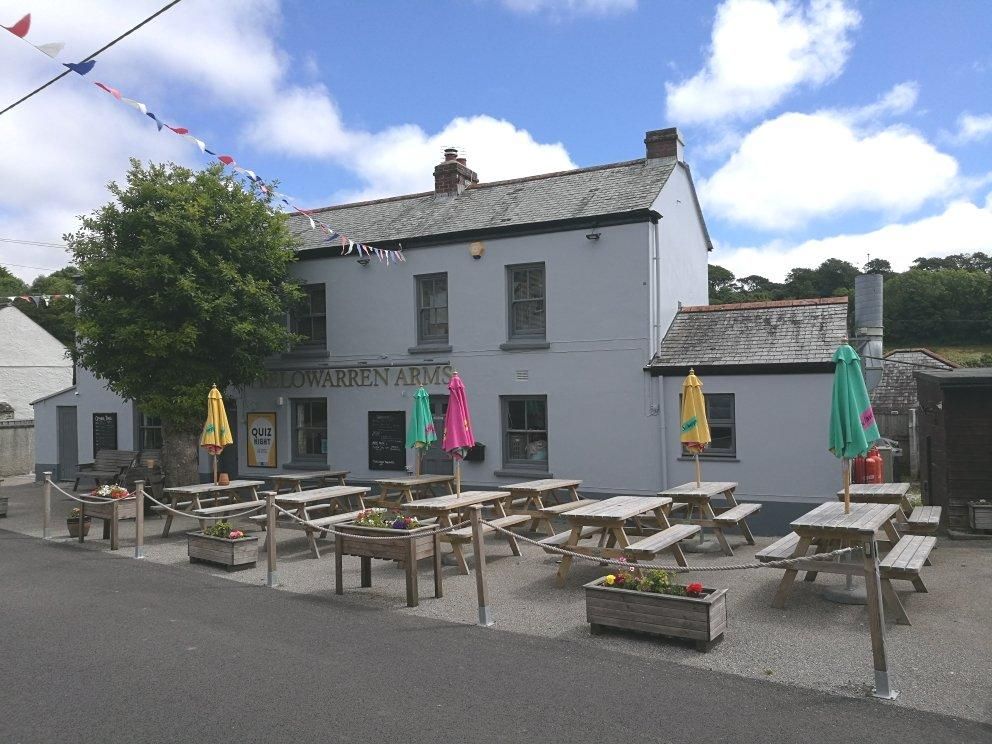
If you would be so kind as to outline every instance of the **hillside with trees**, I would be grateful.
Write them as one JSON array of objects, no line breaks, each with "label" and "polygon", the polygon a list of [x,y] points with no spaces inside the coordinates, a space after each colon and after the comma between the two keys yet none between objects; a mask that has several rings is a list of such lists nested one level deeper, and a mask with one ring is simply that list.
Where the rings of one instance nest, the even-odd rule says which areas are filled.
[{"label": "hillside with trees", "polygon": [[[828,259],[814,269],[798,267],[791,270],[780,284],[757,274],[739,278],[725,268],[715,264],[709,267],[710,303],[724,303],[840,296],[853,297],[854,278],[861,273],[878,273],[884,276],[884,318],[886,347],[923,346],[949,353],[965,364],[992,365],[992,256],[979,252],[971,254],[956,254],[941,258],[917,258],[908,271],[895,272],[888,261],[874,258],[860,269],[847,261]],[[971,350],[960,354],[954,354],[954,348]]]}]

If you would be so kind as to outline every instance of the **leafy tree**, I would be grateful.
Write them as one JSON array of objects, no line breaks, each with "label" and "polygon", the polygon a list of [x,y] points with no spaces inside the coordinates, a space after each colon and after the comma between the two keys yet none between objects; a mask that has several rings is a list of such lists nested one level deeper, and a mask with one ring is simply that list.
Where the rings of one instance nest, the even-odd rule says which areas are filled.
[{"label": "leafy tree", "polygon": [[981,272],[958,269],[931,270],[915,268],[895,276],[886,283],[884,313],[886,332],[891,340],[901,342],[921,342],[972,343],[992,339],[992,277]]},{"label": "leafy tree", "polygon": [[[51,301],[48,305],[36,305],[29,303],[21,303],[21,309],[31,318],[69,348],[71,353],[74,346],[75,328],[75,302],[67,297]],[[69,266],[47,275],[38,276],[26,291],[31,295],[71,295],[75,293],[75,278],[79,272],[75,267]]]},{"label": "leafy tree", "polygon": [[915,259],[913,263],[913,268],[928,271],[958,270],[979,271],[992,275],[992,257],[982,252],[976,252],[972,254],[954,254],[943,257],[928,258],[922,257]]},{"label": "leafy tree", "polygon": [[[25,293],[27,289],[27,285],[21,280],[4,267],[0,265],[0,297],[4,298],[11,296],[18,296]],[[2,301],[6,302],[5,298]]]},{"label": "leafy tree", "polygon": [[197,481],[197,438],[205,416],[207,394],[213,382],[221,389],[252,384],[264,373],[263,359],[285,348],[292,339],[283,316],[301,294],[287,272],[295,257],[294,242],[284,218],[256,191],[247,192],[218,166],[197,172],[173,164],[145,166],[133,159],[125,185],[109,184],[112,201],[82,219],[81,230],[65,237],[81,273],[78,353],[81,363],[124,398],[133,399],[144,413],[161,418],[163,426],[163,461],[167,484],[174,485]]},{"label": "leafy tree", "polygon": [[718,265],[710,264],[708,267],[709,299],[712,304],[721,304],[736,301],[734,298],[734,289],[735,275],[727,269]]},{"label": "leafy tree", "polygon": [[861,273],[866,274],[881,274],[883,277],[883,281],[892,277],[895,273],[892,269],[891,264],[888,260],[876,258],[866,262]]}]

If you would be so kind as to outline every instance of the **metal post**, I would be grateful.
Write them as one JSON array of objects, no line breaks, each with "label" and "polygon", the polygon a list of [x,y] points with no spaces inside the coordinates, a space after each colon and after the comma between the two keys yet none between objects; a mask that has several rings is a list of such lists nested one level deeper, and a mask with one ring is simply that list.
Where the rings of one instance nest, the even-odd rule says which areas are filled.
[{"label": "metal post", "polygon": [[488,598],[484,568],[486,562],[481,517],[482,505],[477,504],[470,507],[470,517],[472,529],[475,571],[479,610],[479,625],[485,627],[491,627],[494,623],[491,617],[488,605]]},{"label": "metal post", "polygon": [[884,610],[882,605],[877,543],[873,535],[865,541],[864,564],[868,602],[869,620],[873,658],[875,685],[872,695],[877,698],[891,700],[898,696],[898,691],[892,689],[888,667],[885,646]]},{"label": "metal post", "polygon": [[266,500],[266,522],[267,538],[266,542],[267,554],[267,585],[274,588],[278,583],[276,557],[276,536],[275,532],[276,526],[275,491],[265,492]]},{"label": "metal post", "polygon": [[49,539],[51,508],[51,471],[44,471],[43,516],[43,539]]},{"label": "metal post", "polygon": [[136,510],[135,531],[135,537],[134,558],[140,559],[144,557],[144,480],[136,480],[135,485],[135,506]]}]

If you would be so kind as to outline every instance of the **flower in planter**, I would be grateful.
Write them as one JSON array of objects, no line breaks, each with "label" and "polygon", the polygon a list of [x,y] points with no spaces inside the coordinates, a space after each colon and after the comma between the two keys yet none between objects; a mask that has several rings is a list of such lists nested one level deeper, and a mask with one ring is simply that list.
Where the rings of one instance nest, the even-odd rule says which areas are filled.
[{"label": "flower in planter", "polygon": [[[78,508],[74,508],[70,511],[68,519],[78,520],[82,511]],[[84,517],[87,519],[90,517]]]},{"label": "flower in planter", "polygon": [[607,586],[641,592],[698,598],[704,596],[704,589],[701,583],[692,583],[688,585],[673,584],[670,573],[660,570],[652,570],[642,573],[640,569],[632,565],[630,569],[625,568],[604,577],[603,584]]},{"label": "flower in planter", "polygon": [[390,513],[385,509],[367,509],[356,516],[355,523],[361,526],[387,529],[401,529],[405,530],[418,528],[420,522],[414,517],[407,516],[394,512]]},{"label": "flower in planter", "polygon": [[203,534],[207,536],[229,539],[239,539],[245,537],[243,532],[234,528],[233,525],[225,520],[221,520],[213,525],[208,527],[203,530]]},{"label": "flower in planter", "polygon": [[616,576],[611,574],[604,577],[604,583],[611,586],[615,584]]},{"label": "flower in planter", "polygon": [[106,485],[93,489],[90,493],[91,496],[102,498],[108,498],[116,500],[126,498],[131,495],[126,488],[118,485]]},{"label": "flower in planter", "polygon": [[230,539],[240,539],[245,537],[245,532],[238,530],[232,530],[227,537]]},{"label": "flower in planter", "polygon": [[686,592],[687,596],[697,598],[701,597],[703,594],[703,584],[696,582],[686,585]]}]

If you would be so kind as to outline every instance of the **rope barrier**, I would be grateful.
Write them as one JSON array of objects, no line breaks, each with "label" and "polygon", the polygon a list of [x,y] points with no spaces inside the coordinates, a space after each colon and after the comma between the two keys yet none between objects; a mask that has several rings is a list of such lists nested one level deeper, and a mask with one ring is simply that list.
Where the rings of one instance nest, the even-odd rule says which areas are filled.
[{"label": "rope barrier", "polygon": [[[301,518],[297,515],[283,508],[276,504],[275,509],[279,512],[295,521],[312,529],[331,534],[347,536],[350,539],[354,539],[371,541],[403,539],[412,539],[419,535],[407,534],[399,536],[395,535],[383,536],[372,536],[360,535],[350,532],[340,532],[329,526],[324,526],[310,522]],[[439,528],[435,529],[438,534],[444,534],[464,527],[469,525],[470,521],[466,521],[447,527]]]},{"label": "rope barrier", "polygon": [[788,568],[801,562],[817,560],[829,560],[839,556],[862,550],[861,546],[847,547],[829,552],[796,558],[765,562],[754,562],[728,565],[706,566],[686,566],[640,563],[585,554],[545,544],[518,534],[485,520],[481,520],[482,524],[517,540],[537,546],[544,550],[573,558],[609,565],[650,570],[661,570],[673,573],[708,572],[732,570],[746,570],[762,568]]},{"label": "rope barrier", "polygon": [[77,496],[66,491],[54,482],[51,482],[52,487],[71,499],[80,503],[89,504],[119,502],[134,500],[135,498],[133,492],[126,497],[118,499],[89,495],[83,497]]}]

